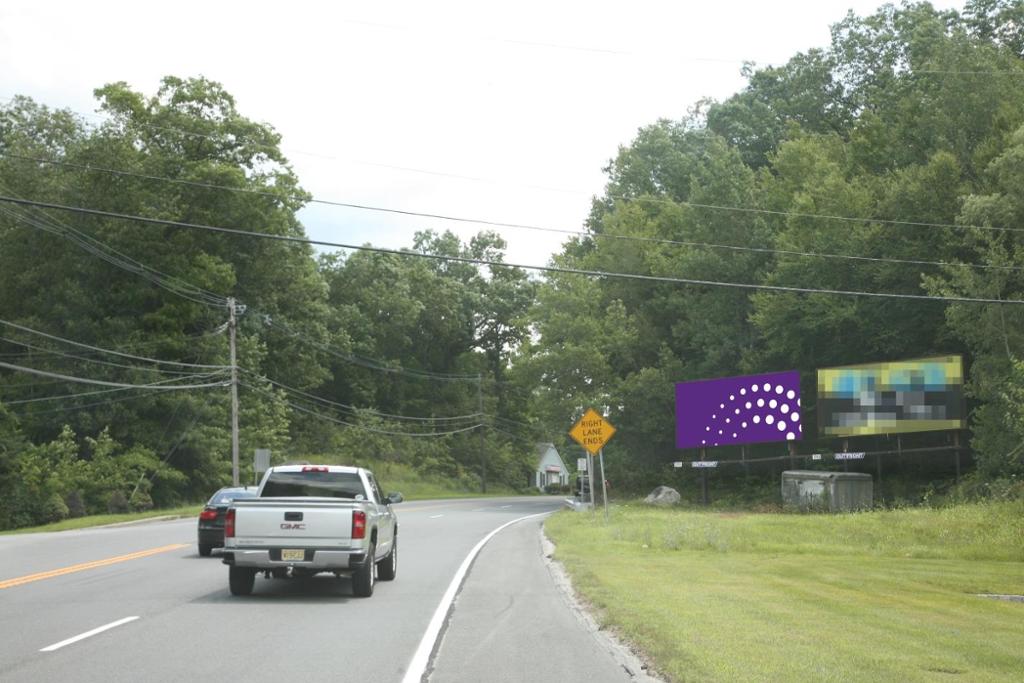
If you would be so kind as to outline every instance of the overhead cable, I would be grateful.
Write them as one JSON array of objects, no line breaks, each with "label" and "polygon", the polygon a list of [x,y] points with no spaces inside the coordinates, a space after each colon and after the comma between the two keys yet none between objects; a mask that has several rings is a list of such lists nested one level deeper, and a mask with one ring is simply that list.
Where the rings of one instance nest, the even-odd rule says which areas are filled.
[{"label": "overhead cable", "polygon": [[[263,196],[274,199],[289,198],[322,205],[487,226],[536,231],[584,237],[599,240],[608,240],[683,246],[718,250],[789,255],[798,257],[945,267],[1004,270],[1024,270],[1021,266],[967,263],[888,257],[878,257],[723,244],[601,232],[594,232],[456,216],[305,197],[296,193],[283,195],[261,190],[157,176],[70,162],[37,158],[0,151],[0,155],[29,161],[70,167],[88,171],[136,177],[175,184]],[[817,214],[704,204],[653,197],[630,197],[623,195],[609,195],[610,198],[630,202],[647,202],[726,211],[740,211],[808,218],[957,229],[996,230],[1016,230],[1011,228],[902,221],[865,217],[845,217]]]},{"label": "overhead cable", "polygon": [[119,383],[72,376],[40,370],[8,363],[0,361],[0,367],[36,375],[60,379],[70,382],[124,388],[141,388],[166,391],[171,390],[179,390],[229,386],[230,380],[208,383],[188,385],[164,385],[160,386]]},{"label": "overhead cable", "polygon": [[56,341],[77,347],[89,349],[94,351],[145,362],[183,367],[220,370],[230,369],[230,366],[187,363],[150,358],[135,355],[85,344],[42,332],[28,327],[0,319],[0,324]]},{"label": "overhead cable", "polygon": [[110,367],[114,367],[147,372],[156,372],[166,374],[189,375],[194,373],[184,370],[172,370],[155,367],[142,367],[100,360],[78,355],[65,353],[52,349],[47,349],[18,340],[0,336],[0,341],[2,341],[36,350],[41,354],[48,354],[92,364],[98,364]]},{"label": "overhead cable", "polygon": [[[475,424],[468,427],[440,432],[401,432],[379,429],[345,421],[319,412],[285,399],[285,404],[294,409],[321,419],[345,426],[378,434],[416,438],[436,437],[452,435],[471,431],[482,426],[481,424]],[[271,393],[267,390],[243,381],[242,385],[259,392]]]},{"label": "overhead cable", "polygon": [[319,402],[358,414],[366,414],[393,420],[423,422],[463,422],[482,417],[482,413],[475,413],[456,416],[447,416],[425,417],[400,415],[385,413],[368,408],[362,408],[330,400],[289,386],[244,368],[238,368],[243,372],[265,381],[286,391]]},{"label": "overhead cable", "polygon": [[1024,301],[1015,299],[1006,300],[975,297],[956,297],[901,293],[842,290],[709,280],[549,266],[528,265],[465,257],[452,256],[333,242],[214,226],[138,216],[85,208],[0,196],[0,201],[41,206],[49,208],[95,215],[100,215],[134,222],[173,226],[256,238],[387,254],[404,257],[424,258],[449,262],[457,262],[501,268],[516,268],[541,272],[574,274],[589,277],[743,289],[784,293],[824,294],[845,296],[944,302],[953,303],[977,303],[1019,305]]},{"label": "overhead cable", "polygon": [[217,373],[211,373],[207,374],[197,374],[189,376],[162,380],[148,384],[127,386],[86,392],[80,392],[69,394],[17,400],[4,400],[3,404],[8,406],[13,405],[17,405],[80,397],[118,392],[134,389],[149,389],[155,386],[188,379],[202,379],[217,375]]}]

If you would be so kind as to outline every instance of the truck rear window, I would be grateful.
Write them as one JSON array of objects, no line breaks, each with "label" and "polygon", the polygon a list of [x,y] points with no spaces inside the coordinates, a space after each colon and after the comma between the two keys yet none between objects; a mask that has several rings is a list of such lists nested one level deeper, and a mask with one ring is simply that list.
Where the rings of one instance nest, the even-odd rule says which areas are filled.
[{"label": "truck rear window", "polygon": [[365,491],[361,480],[357,473],[308,471],[306,472],[272,472],[264,486],[261,497],[324,497],[354,499],[357,495],[365,497]]}]

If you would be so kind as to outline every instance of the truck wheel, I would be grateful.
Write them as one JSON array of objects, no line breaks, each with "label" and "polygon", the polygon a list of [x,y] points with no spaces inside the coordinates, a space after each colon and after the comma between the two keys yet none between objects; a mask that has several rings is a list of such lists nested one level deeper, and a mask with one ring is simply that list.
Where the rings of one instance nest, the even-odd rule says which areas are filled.
[{"label": "truck wheel", "polygon": [[208,544],[198,544],[198,551],[200,556],[207,557],[211,555],[212,550],[212,546]]},{"label": "truck wheel", "polygon": [[376,565],[373,560],[375,552],[375,546],[372,544],[368,550],[366,561],[354,571],[352,579],[353,585],[353,592],[356,597],[368,597],[372,596],[375,582],[375,571]]},{"label": "truck wheel", "polygon": [[388,556],[377,564],[377,572],[379,580],[389,581],[395,578],[397,570],[397,535],[392,542],[392,549]]},{"label": "truck wheel", "polygon": [[229,582],[230,592],[234,595],[246,596],[251,594],[253,590],[255,579],[255,568],[231,566],[229,568]]}]

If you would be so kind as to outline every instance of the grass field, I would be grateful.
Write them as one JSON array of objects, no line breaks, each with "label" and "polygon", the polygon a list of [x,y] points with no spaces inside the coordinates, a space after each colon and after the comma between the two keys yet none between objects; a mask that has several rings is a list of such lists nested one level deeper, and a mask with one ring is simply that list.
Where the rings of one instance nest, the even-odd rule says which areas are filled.
[{"label": "grass field", "polygon": [[646,655],[655,670],[671,681],[1024,681],[1024,603],[978,597],[977,593],[1024,594],[1024,500],[1010,503],[964,505],[943,509],[910,509],[839,515],[745,514],[652,509],[641,505],[615,506],[609,523],[599,514],[560,512],[547,521],[546,529],[582,597],[593,605],[602,624],[617,631]]}]

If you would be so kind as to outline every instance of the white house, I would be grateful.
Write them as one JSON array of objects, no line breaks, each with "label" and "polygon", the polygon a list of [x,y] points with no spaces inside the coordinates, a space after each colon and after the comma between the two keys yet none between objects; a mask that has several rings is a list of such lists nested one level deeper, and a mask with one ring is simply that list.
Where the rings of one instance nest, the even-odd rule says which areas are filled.
[{"label": "white house", "polygon": [[537,445],[537,465],[533,474],[533,487],[543,490],[545,486],[552,485],[570,486],[570,474],[558,452],[552,443],[542,443]]}]

